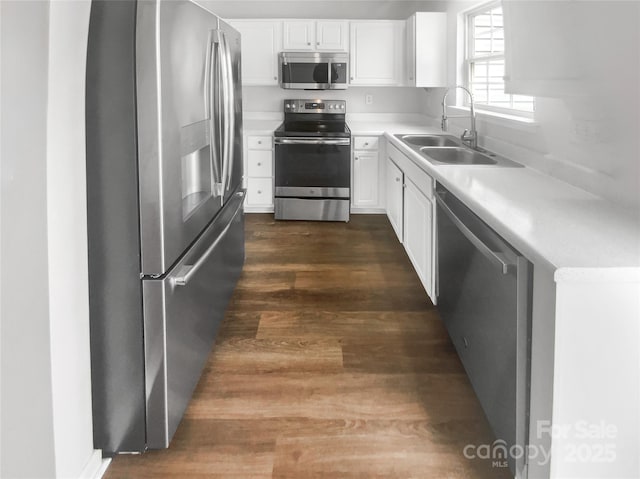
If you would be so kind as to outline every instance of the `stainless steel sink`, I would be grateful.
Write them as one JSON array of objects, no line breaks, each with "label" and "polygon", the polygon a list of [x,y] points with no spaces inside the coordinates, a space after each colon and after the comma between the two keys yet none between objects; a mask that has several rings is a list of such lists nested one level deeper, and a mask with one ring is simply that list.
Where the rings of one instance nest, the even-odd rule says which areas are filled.
[{"label": "stainless steel sink", "polygon": [[475,149],[470,148],[456,137],[449,135],[427,134],[396,134],[395,137],[411,149],[421,155],[424,159],[437,166],[451,165],[468,166],[522,167],[524,166],[506,158],[495,154],[479,147]]},{"label": "stainless steel sink", "polygon": [[414,146],[425,147],[451,147],[460,146],[460,142],[455,137],[443,135],[395,135],[400,139],[406,143]]},{"label": "stainless steel sink", "polygon": [[497,161],[489,156],[468,148],[462,147],[424,147],[419,149],[422,154],[439,163],[454,165],[494,165],[498,163]]}]

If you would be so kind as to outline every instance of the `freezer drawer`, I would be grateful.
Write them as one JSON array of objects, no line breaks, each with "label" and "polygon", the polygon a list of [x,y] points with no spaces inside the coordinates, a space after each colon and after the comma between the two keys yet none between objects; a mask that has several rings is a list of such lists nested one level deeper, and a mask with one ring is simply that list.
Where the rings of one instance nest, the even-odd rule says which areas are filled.
[{"label": "freezer drawer", "polygon": [[236,193],[212,223],[178,263],[163,278],[144,280],[143,287],[147,416],[147,444],[149,448],[167,448],[191,397],[211,348],[244,262],[244,233],[243,208],[244,192]]}]

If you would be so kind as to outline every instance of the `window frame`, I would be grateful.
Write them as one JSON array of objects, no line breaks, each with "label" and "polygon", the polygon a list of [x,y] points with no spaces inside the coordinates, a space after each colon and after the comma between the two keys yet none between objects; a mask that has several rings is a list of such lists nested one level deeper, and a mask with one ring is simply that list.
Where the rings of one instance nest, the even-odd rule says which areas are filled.
[{"label": "window frame", "polygon": [[[502,7],[502,0],[494,0],[489,2],[484,3],[464,12],[464,45],[463,74],[464,86],[472,91],[471,78],[472,80],[472,64],[479,61],[501,60],[505,61],[505,53],[495,53],[470,57],[474,47],[473,43],[474,39],[472,34],[473,18],[481,14],[486,13],[497,7]],[[535,97],[529,97],[533,99],[533,111],[504,107],[481,103],[474,103],[474,107],[477,111],[494,113],[529,119],[534,119],[535,113]],[[469,99],[466,94],[463,98],[462,105],[467,108],[471,105]],[[512,105],[514,96],[528,96],[526,95],[517,95],[506,93],[509,97]]]}]

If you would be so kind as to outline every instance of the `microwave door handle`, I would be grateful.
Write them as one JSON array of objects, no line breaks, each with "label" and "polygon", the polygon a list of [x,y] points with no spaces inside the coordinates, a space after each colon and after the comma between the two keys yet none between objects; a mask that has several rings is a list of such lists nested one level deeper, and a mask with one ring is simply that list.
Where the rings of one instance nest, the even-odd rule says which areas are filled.
[{"label": "microwave door handle", "polygon": [[331,89],[332,81],[332,62],[330,59],[327,63],[328,71],[328,89]]}]

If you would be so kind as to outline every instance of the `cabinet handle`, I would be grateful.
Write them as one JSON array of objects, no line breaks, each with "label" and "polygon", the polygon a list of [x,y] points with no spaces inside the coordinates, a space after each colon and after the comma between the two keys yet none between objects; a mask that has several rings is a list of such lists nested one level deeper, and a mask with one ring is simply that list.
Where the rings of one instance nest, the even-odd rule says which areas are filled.
[{"label": "cabinet handle", "polygon": [[399,182],[400,180],[399,176],[398,178],[397,176],[395,179],[396,182]]},{"label": "cabinet handle", "polygon": [[262,141],[260,141],[256,142],[260,145],[262,144]]},{"label": "cabinet handle", "polygon": [[359,158],[360,157],[357,157],[353,158],[357,161]]},{"label": "cabinet handle", "polygon": [[366,142],[365,141],[364,146],[368,146],[369,144],[370,143]]},{"label": "cabinet handle", "polygon": [[307,42],[307,45],[309,46],[312,44],[309,42]]},{"label": "cabinet handle", "polygon": [[262,194],[262,190],[257,190],[258,195],[259,194]]},{"label": "cabinet handle", "polygon": [[320,42],[318,42],[315,44],[319,46],[320,44]]},{"label": "cabinet handle", "polygon": [[261,162],[259,162],[258,161],[257,166],[261,166]]},{"label": "cabinet handle", "polygon": [[354,80],[354,77],[350,77],[350,80]]},{"label": "cabinet handle", "polygon": [[272,79],[277,80],[278,78],[274,76],[274,78]]}]

